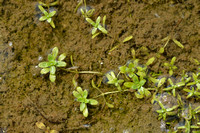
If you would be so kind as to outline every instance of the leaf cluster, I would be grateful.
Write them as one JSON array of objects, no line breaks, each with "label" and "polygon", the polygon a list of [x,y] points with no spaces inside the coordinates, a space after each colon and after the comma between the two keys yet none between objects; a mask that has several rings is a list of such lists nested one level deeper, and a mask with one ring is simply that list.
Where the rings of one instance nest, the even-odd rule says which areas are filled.
[{"label": "leaf cluster", "polygon": [[[101,18],[99,15],[96,20],[96,22],[95,22],[91,19],[87,17],[86,20],[86,21],[92,25],[93,26],[92,33],[92,39],[99,35],[100,33],[107,34],[108,33],[105,27],[106,16],[103,17],[103,22],[102,20],[103,26],[100,24]],[[101,32],[96,31],[98,30]]]},{"label": "leaf cluster", "polygon": [[81,87],[77,87],[77,88],[74,92],[73,90],[73,94],[77,99],[77,101],[81,103],[80,106],[80,111],[83,112],[84,117],[87,117],[88,115],[88,111],[87,104],[93,105],[97,105],[98,103],[99,102],[94,99],[87,99],[88,95],[88,91],[86,90],[83,91]]},{"label": "leaf cluster", "polygon": [[56,78],[56,67],[64,67],[68,64],[67,63],[63,61],[65,59],[66,55],[65,53],[61,54],[58,58],[58,60],[56,60],[58,53],[58,48],[56,47],[54,47],[51,54],[48,54],[48,62],[44,62],[38,63],[40,64],[38,66],[43,69],[39,72],[42,74],[46,74],[50,72],[49,78],[51,82],[55,82]]},{"label": "leaf cluster", "polygon": [[176,69],[178,68],[174,65],[176,58],[177,57],[174,57],[172,58],[170,63],[164,63],[164,67],[165,65],[169,70],[169,75],[172,76],[175,69]]},{"label": "leaf cluster", "polygon": [[52,19],[52,18],[56,13],[56,11],[49,12],[49,13],[40,5],[38,5],[38,7],[40,10],[44,15],[45,16],[40,17],[39,20],[41,21],[45,21],[46,20],[54,29],[55,27],[55,25]]}]

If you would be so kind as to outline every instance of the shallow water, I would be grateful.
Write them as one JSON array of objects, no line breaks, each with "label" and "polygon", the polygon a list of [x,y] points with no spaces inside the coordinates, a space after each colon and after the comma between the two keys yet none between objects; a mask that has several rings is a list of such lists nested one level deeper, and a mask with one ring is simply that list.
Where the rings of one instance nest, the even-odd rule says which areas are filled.
[{"label": "shallow water", "polygon": [[[157,56],[160,47],[165,45],[161,40],[167,36],[173,31],[174,37],[184,45],[184,49],[179,48],[172,40],[166,47],[164,52],[148,69],[152,71],[167,74],[168,70],[163,65],[164,62],[170,62],[172,57],[176,56],[176,60],[175,64],[178,68],[174,73],[174,77],[180,77],[183,70],[190,72],[196,72],[198,67],[192,59],[194,58],[200,61],[198,54],[200,50],[199,24],[200,16],[199,14],[200,4],[199,0],[187,0],[183,2],[163,2],[145,1],[135,2],[103,0],[97,1],[87,1],[87,5],[92,7],[96,10],[91,18],[95,21],[98,16],[107,16],[106,23],[108,29],[108,35],[100,35],[92,40],[90,31],[92,26],[85,21],[83,17],[73,12],[78,3],[73,1],[60,0],[58,5],[54,7],[59,13],[53,18],[56,28],[54,29],[46,22],[42,22],[38,21],[38,12],[35,8],[38,2],[32,1],[22,1],[8,0],[6,1],[0,1],[0,67],[0,128],[6,128],[8,133],[14,133],[21,132],[28,133],[43,132],[34,124],[40,120],[47,126],[60,132],[100,132],[133,133],[162,132],[161,126],[161,122],[157,119],[158,115],[151,103],[151,98],[141,100],[136,98],[134,93],[127,92],[109,95],[105,97],[108,103],[114,104],[114,108],[111,109],[104,105],[104,100],[102,97],[98,98],[99,106],[89,106],[89,117],[85,119],[79,109],[79,103],[75,101],[72,92],[74,88],[72,81],[75,74],[64,71],[61,69],[57,69],[55,83],[50,83],[48,75],[41,75],[38,65],[41,61],[46,61],[48,55],[53,47],[58,47],[59,54],[66,53],[67,68],[73,66],[70,61],[70,55],[73,57],[74,66],[77,66],[79,71],[96,71],[104,73],[111,71],[119,72],[118,67],[126,64],[127,61],[133,58],[131,51],[134,47],[136,59],[140,59],[140,64],[145,64],[150,57]],[[100,93],[90,85],[93,79],[97,85],[101,80],[102,76],[94,74],[80,74],[75,76],[78,85],[85,89],[89,90],[89,97],[92,98]],[[126,37],[132,35],[133,39],[123,44],[108,54],[110,50]],[[112,85],[102,84],[99,89],[104,92],[113,91],[117,89]],[[46,0],[45,3],[53,2]],[[180,24],[177,23],[181,20]]]}]

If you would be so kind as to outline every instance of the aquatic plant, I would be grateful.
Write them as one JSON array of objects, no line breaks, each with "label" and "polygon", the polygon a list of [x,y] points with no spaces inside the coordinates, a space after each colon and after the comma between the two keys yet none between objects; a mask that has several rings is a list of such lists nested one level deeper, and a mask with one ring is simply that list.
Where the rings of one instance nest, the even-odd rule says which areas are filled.
[{"label": "aquatic plant", "polygon": [[164,63],[164,67],[165,65],[169,70],[169,75],[172,76],[173,75],[173,71],[178,68],[174,65],[176,58],[177,57],[174,57],[172,58],[170,63]]},{"label": "aquatic plant", "polygon": [[55,25],[52,19],[52,18],[56,13],[56,11],[53,11],[49,13],[40,5],[38,5],[38,7],[40,10],[44,15],[45,16],[40,17],[39,20],[41,21],[45,21],[46,20],[54,29],[55,27]]},{"label": "aquatic plant", "polygon": [[56,67],[65,67],[67,65],[66,62],[62,61],[65,59],[66,55],[65,53],[61,54],[58,58],[58,60],[56,60],[58,53],[58,48],[56,47],[54,47],[51,54],[48,54],[48,62],[43,62],[39,63],[39,65],[38,66],[43,69],[41,71],[40,73],[43,74],[48,74],[46,73],[50,72],[49,78],[51,82],[55,82],[56,78],[56,74],[55,76],[56,71]]},{"label": "aquatic plant", "polygon": [[84,7],[80,9],[81,13],[82,14],[84,18],[90,18],[93,14],[95,10],[96,9],[89,9],[88,11],[87,7],[84,6]]},{"label": "aquatic plant", "polygon": [[177,95],[175,93],[177,88],[179,88],[185,85],[185,83],[183,82],[179,82],[174,84],[171,79],[170,77],[168,80],[168,81],[170,85],[169,87],[163,89],[163,91],[172,91],[173,96],[175,97]]},{"label": "aquatic plant", "polygon": [[[86,18],[86,21],[92,25],[93,26],[92,33],[93,36],[91,37],[94,38],[100,34],[100,33],[107,34],[108,33],[105,27],[105,24],[106,16],[103,17],[103,22],[102,20],[103,26],[100,24],[101,17],[99,15],[96,20],[96,22],[95,22],[91,19],[90,18]],[[102,32],[100,32],[96,31],[98,30]]]},{"label": "aquatic plant", "polygon": [[158,112],[159,114],[158,120],[163,119],[165,121],[168,115],[169,116],[173,116],[177,114],[178,113],[174,110],[176,109],[180,106],[178,105],[176,105],[170,108],[166,108],[162,103],[161,101],[157,100],[157,101],[159,104],[161,108],[162,109],[156,110],[157,114]]},{"label": "aquatic plant", "polygon": [[163,39],[162,40],[162,41],[166,41],[166,42],[163,48],[165,48],[171,39],[178,47],[179,47],[183,49],[184,47],[182,44],[173,37],[170,35],[168,36]]},{"label": "aquatic plant", "polygon": [[124,80],[123,79],[119,79],[118,81],[118,79],[115,75],[113,71],[111,71],[111,72],[106,74],[106,76],[108,80],[107,84],[108,82],[108,84],[112,84],[116,86],[119,91],[121,91],[122,90],[120,84],[124,82]]},{"label": "aquatic plant", "polygon": [[200,79],[198,78],[200,74],[200,73],[195,74],[194,72],[192,75],[193,81],[188,83],[187,86],[196,85],[199,89],[200,87]]},{"label": "aquatic plant", "polygon": [[94,99],[87,99],[88,93],[88,91],[86,90],[83,91],[81,87],[77,87],[75,91],[73,91],[73,95],[77,98],[77,101],[81,103],[80,106],[80,111],[83,112],[84,117],[87,117],[88,115],[88,111],[87,104],[95,105],[99,104],[97,103],[99,102]]},{"label": "aquatic plant", "polygon": [[55,130],[51,130],[50,127],[46,126],[45,125],[44,123],[40,122],[36,122],[36,126],[40,129],[44,131],[46,133],[59,133],[59,132]]},{"label": "aquatic plant", "polygon": [[182,89],[187,92],[188,92],[188,94],[186,98],[188,99],[189,98],[194,96],[198,98],[200,98],[200,93],[199,88],[194,89],[196,88],[195,87],[191,87],[191,89],[185,88],[186,89]]}]

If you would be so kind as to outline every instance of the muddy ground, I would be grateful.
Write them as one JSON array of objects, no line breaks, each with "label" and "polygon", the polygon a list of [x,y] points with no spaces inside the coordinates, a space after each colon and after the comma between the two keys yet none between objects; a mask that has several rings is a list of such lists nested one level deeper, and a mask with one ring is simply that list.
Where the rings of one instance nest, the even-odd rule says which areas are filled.
[{"label": "muddy ground", "polygon": [[[192,59],[194,58],[200,61],[200,56],[198,56],[200,51],[200,0],[171,1],[167,2],[143,1],[138,1],[130,0],[130,2],[123,0],[93,0],[87,1],[87,4],[96,10],[92,18],[95,19],[99,16],[107,16],[106,24],[109,35],[102,35],[91,40],[91,25],[86,22],[83,17],[73,11],[79,2],[72,0],[60,0],[59,5],[55,6],[58,13],[53,19],[57,28],[53,29],[47,22],[40,22],[38,12],[36,9],[38,2],[31,0],[0,0],[0,103],[0,128],[7,128],[8,133],[36,133],[43,132],[36,127],[35,123],[40,121],[51,128],[63,133],[68,132],[75,132],[84,133],[88,132],[109,133],[115,132],[118,133],[158,133],[162,132],[160,128],[161,124],[157,118],[158,116],[150,102],[151,99],[137,99],[134,94],[129,92],[125,93],[106,96],[107,101],[114,104],[114,108],[103,107],[104,103],[102,98],[96,99],[100,102],[98,106],[89,106],[89,117],[85,118],[79,110],[79,105],[72,94],[74,87],[72,83],[72,79],[75,74],[66,72],[60,69],[56,72],[57,78],[55,83],[51,83],[47,75],[40,75],[40,69],[36,66],[42,61],[46,61],[48,55],[53,47],[58,46],[60,54],[65,52],[67,56],[65,60],[68,63],[66,67],[71,67],[70,60],[70,56],[73,55],[74,63],[81,70],[96,71],[104,73],[113,70],[117,72],[120,65],[123,65],[132,58],[131,50],[134,48],[136,52],[136,58],[140,59],[141,63],[145,62],[151,57],[156,56],[158,50],[165,44],[161,40],[173,32],[174,37],[184,45],[184,49],[179,48],[177,45],[170,41],[161,57],[152,65],[150,69],[155,72],[159,72],[168,73],[167,69],[163,66],[163,62],[170,61],[173,56],[177,56],[176,65],[178,68],[175,72],[175,76],[181,75],[183,70],[188,71],[196,71],[198,67]],[[79,74],[77,78],[78,85],[85,89],[89,90],[89,97],[94,97],[100,93],[91,86],[92,79],[97,83],[103,76],[92,74]],[[109,53],[110,49],[117,45],[116,39],[121,41],[128,35],[133,35],[133,39]],[[114,86],[102,84],[100,88],[105,92],[115,90]],[[48,0],[42,2],[53,2]]]}]

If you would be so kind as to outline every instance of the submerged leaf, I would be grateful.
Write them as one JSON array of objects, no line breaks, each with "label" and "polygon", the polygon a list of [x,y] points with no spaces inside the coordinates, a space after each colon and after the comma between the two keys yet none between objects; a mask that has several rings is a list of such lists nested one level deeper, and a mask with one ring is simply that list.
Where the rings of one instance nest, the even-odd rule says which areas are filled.
[{"label": "submerged leaf", "polygon": [[98,103],[98,101],[94,99],[89,99],[89,104],[93,105],[97,105]]},{"label": "submerged leaf", "polygon": [[51,74],[50,73],[49,78],[51,82],[55,82],[56,79],[56,75]]},{"label": "submerged leaf", "polygon": [[40,129],[45,130],[46,128],[47,127],[43,124],[45,123],[40,122],[36,122],[36,126]]},{"label": "submerged leaf", "polygon": [[83,111],[84,118],[85,117],[89,116],[88,115],[88,108],[86,107]]},{"label": "submerged leaf", "polygon": [[174,43],[178,46],[183,49],[184,47],[180,42],[175,39],[173,39]]},{"label": "submerged leaf", "polygon": [[132,39],[134,37],[132,35],[127,37],[123,40],[123,44],[124,43]]}]

